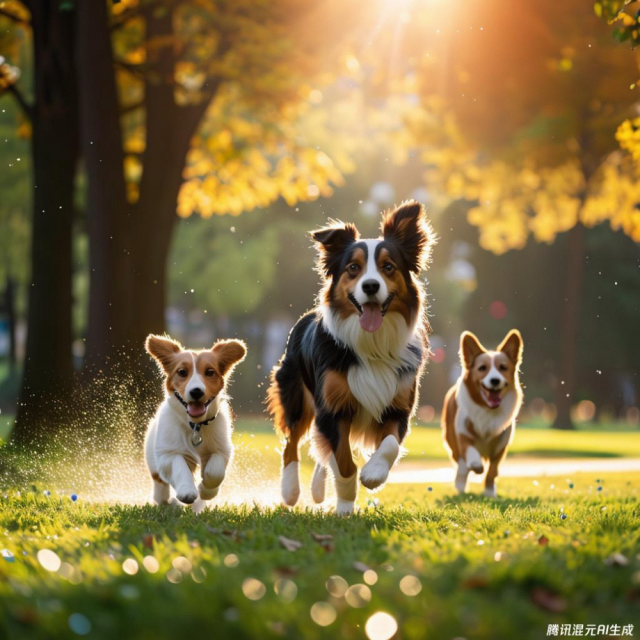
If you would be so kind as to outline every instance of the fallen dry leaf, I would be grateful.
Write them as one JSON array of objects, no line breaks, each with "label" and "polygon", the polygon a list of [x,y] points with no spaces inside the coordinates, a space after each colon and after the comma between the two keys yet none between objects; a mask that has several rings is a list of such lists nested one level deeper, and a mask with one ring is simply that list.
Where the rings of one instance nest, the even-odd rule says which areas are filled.
[{"label": "fallen dry leaf", "polygon": [[278,539],[282,547],[291,552],[295,551],[303,546],[301,542],[296,540],[289,539],[280,535]]},{"label": "fallen dry leaf", "polygon": [[471,576],[463,581],[461,586],[465,589],[483,589],[488,587],[489,583],[487,578],[483,576]]},{"label": "fallen dry leaf", "polygon": [[628,566],[629,562],[628,558],[622,554],[618,552],[612,554],[604,561],[606,565],[613,566]]},{"label": "fallen dry leaf", "polygon": [[556,613],[560,613],[565,611],[567,607],[567,604],[564,598],[542,587],[536,587],[531,591],[530,596],[532,602],[541,608]]},{"label": "fallen dry leaf", "polygon": [[143,546],[146,548],[152,549],[154,545],[154,535],[152,534],[148,534],[143,537]]},{"label": "fallen dry leaf", "polygon": [[319,534],[312,532],[311,535],[314,540],[319,543],[331,541],[333,540],[333,535],[327,534]]},{"label": "fallen dry leaf", "polygon": [[538,544],[542,546],[547,546],[549,542],[549,540],[547,536],[543,535],[538,539]]}]

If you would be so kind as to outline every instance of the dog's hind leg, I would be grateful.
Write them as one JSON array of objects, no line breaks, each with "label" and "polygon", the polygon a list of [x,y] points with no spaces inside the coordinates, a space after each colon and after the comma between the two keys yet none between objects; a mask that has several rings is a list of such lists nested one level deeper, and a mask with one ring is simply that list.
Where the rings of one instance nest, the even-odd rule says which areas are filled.
[{"label": "dog's hind leg", "polygon": [[458,467],[455,479],[455,487],[459,493],[464,493],[466,489],[468,475],[470,470],[467,465],[463,458],[459,458],[458,463]]},{"label": "dog's hind leg", "polygon": [[153,500],[157,505],[168,504],[170,499],[170,485],[162,480],[157,472],[152,473],[153,483]]},{"label": "dog's hind leg", "polygon": [[313,500],[318,504],[322,503],[325,498],[327,470],[321,463],[316,463],[311,483],[311,492]]}]

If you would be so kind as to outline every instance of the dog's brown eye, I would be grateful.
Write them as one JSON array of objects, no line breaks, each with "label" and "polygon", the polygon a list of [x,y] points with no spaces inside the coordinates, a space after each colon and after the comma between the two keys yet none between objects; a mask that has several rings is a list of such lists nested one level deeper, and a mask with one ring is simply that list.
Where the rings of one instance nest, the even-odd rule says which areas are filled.
[{"label": "dog's brown eye", "polygon": [[503,364],[499,366],[499,369],[502,371],[507,371],[508,367],[505,365]]},{"label": "dog's brown eye", "polygon": [[395,266],[392,264],[388,262],[384,264],[383,269],[387,274],[390,274],[394,272],[395,270]]},{"label": "dog's brown eye", "polygon": [[184,369],[179,369],[178,372],[177,372],[180,377],[187,377],[188,373],[186,369],[182,368]]},{"label": "dog's brown eye", "polygon": [[213,377],[215,374],[216,373],[214,369],[210,368],[205,371],[205,376],[208,377]]},{"label": "dog's brown eye", "polygon": [[482,365],[477,369],[482,372],[483,372],[487,370],[487,366],[486,365]]},{"label": "dog's brown eye", "polygon": [[354,276],[358,274],[359,273],[361,269],[359,265],[355,263],[353,263],[349,265],[347,269],[350,275]]}]

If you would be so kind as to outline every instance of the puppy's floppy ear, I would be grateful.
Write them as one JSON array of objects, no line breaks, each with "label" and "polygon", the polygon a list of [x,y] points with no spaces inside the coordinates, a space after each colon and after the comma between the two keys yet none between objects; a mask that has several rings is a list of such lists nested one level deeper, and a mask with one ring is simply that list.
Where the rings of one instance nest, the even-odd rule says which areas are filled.
[{"label": "puppy's floppy ear", "polygon": [[400,245],[409,265],[411,271],[418,273],[427,266],[436,237],[432,227],[427,218],[425,208],[418,202],[411,200],[403,203],[395,209],[384,214],[381,226],[381,230],[385,240],[392,241]]},{"label": "puppy's floppy ear", "polygon": [[146,350],[157,362],[166,373],[172,361],[173,356],[180,352],[184,349],[181,344],[167,336],[161,336],[150,334],[145,341],[145,346]]},{"label": "puppy's floppy ear", "polygon": [[518,367],[519,367],[522,361],[523,346],[523,342],[521,334],[517,329],[512,329],[507,335],[498,348],[498,351],[505,353],[510,360]]},{"label": "puppy's floppy ear", "polygon": [[327,276],[337,261],[341,253],[359,238],[359,233],[354,224],[336,221],[331,225],[311,232],[311,236],[316,243],[316,247],[318,251],[318,269],[322,275]]},{"label": "puppy's floppy ear", "polygon": [[475,335],[472,332],[466,331],[462,333],[460,343],[460,357],[463,368],[468,369],[472,366],[476,357],[486,351]]},{"label": "puppy's floppy ear", "polygon": [[245,358],[247,351],[245,343],[238,340],[219,340],[212,346],[212,352],[217,355],[220,369],[223,376],[230,374],[237,364]]}]

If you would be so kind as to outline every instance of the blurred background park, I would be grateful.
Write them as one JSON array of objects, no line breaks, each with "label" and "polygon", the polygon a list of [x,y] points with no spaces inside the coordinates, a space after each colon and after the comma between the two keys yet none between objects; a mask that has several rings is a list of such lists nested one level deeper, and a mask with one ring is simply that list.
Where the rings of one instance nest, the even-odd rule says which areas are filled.
[{"label": "blurred background park", "polygon": [[[470,329],[492,348],[514,326],[525,338],[523,374],[526,400],[521,423],[535,427],[595,431],[604,450],[620,434],[612,455],[629,455],[630,433],[640,430],[640,116],[638,3],[538,0],[517,4],[504,0],[94,0],[1,0],[0,9],[0,431],[3,438],[29,444],[71,427],[76,432],[122,419],[141,428],[157,402],[160,384],[142,346],[147,333],[166,331],[190,347],[206,347],[219,337],[242,337],[249,345],[249,357],[237,370],[231,393],[241,424],[268,430],[262,406],[269,372],[282,353],[290,327],[313,303],[319,285],[308,231],[332,218],[354,221],[364,236],[376,235],[381,211],[410,197],[425,203],[439,239],[427,278],[433,354],[422,384],[419,420],[436,423],[444,395],[458,374],[459,332]],[[554,449],[550,429],[544,449]]]}]

